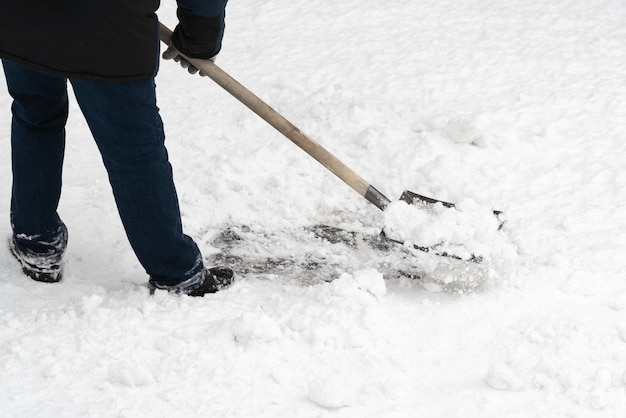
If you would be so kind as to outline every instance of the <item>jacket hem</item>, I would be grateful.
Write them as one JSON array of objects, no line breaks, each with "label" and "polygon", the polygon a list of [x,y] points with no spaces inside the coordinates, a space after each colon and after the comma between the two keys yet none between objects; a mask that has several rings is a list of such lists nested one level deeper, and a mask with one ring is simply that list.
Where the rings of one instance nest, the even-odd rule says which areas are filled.
[{"label": "jacket hem", "polygon": [[70,79],[81,79],[93,81],[114,82],[138,81],[153,78],[156,74],[157,68],[155,67],[150,73],[136,74],[120,74],[108,75],[85,72],[79,72],[54,68],[30,61],[3,51],[0,51],[0,58],[9,61],[32,68],[45,73]]}]

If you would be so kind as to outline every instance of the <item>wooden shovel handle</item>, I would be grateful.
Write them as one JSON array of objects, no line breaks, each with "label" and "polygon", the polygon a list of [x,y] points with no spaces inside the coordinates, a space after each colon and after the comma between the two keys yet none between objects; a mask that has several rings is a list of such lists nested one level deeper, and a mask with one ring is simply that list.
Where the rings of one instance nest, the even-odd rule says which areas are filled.
[{"label": "wooden shovel handle", "polygon": [[[390,200],[332,154],[305,134],[292,123],[242,85],[210,60],[193,59],[181,54],[185,59],[259,116],[338,177],[358,193],[383,211],[389,204]],[[161,23],[160,28],[161,41],[169,45],[171,40],[172,31]]]}]

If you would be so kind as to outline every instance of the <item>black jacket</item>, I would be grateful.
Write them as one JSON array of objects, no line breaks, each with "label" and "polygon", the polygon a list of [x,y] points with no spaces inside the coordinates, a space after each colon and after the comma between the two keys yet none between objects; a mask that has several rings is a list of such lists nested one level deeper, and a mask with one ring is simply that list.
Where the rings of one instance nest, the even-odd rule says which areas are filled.
[{"label": "black jacket", "polygon": [[[159,48],[158,21],[155,13],[161,0],[0,0],[0,57],[61,76],[99,80],[128,81],[152,77],[156,72]],[[174,33],[174,43],[184,54],[199,58],[208,58],[220,51],[224,26],[224,11],[227,0],[178,0],[178,15],[180,22]]]}]

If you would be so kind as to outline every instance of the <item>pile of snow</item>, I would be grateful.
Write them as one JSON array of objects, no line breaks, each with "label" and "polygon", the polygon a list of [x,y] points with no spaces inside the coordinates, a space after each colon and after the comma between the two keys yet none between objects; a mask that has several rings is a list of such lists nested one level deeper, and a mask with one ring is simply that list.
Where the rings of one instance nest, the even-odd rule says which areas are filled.
[{"label": "pile of snow", "polygon": [[509,274],[515,263],[518,255],[517,248],[506,235],[505,215],[501,213],[496,216],[493,210],[466,199],[449,208],[440,202],[433,204],[417,201],[410,204],[402,200],[392,202],[384,213],[384,233],[390,239],[404,244],[419,262],[423,275],[423,283],[430,291],[451,291],[464,292],[477,290],[500,281]]},{"label": "pile of snow", "polygon": [[506,241],[506,237],[500,230],[500,220],[493,211],[477,204],[471,200],[463,200],[450,209],[439,202],[432,204],[414,202],[410,204],[404,201],[392,202],[385,211],[385,235],[391,239],[414,246],[433,249],[440,253],[445,253],[453,255],[465,260],[476,258],[490,257],[494,248],[499,249]]}]

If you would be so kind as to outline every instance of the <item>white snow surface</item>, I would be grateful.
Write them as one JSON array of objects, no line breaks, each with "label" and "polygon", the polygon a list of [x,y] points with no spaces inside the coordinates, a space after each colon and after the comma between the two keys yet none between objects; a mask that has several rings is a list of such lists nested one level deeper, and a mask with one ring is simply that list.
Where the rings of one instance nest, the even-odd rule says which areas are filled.
[{"label": "white snow surface", "polygon": [[[76,103],[71,101],[61,214],[70,231],[65,278],[60,284],[41,284],[25,278],[6,248],[0,255],[0,416],[18,417],[622,417],[626,408],[626,29],[626,3],[618,0],[464,0],[333,1],[270,0],[229,3],[225,44],[217,63],[395,201],[405,189],[446,201],[459,202],[478,212],[501,210],[507,215],[504,230],[487,232],[482,221],[452,236],[487,258],[480,287],[445,286],[464,282],[464,271],[449,271],[445,280],[387,277],[364,256],[343,265],[336,279],[302,280],[298,275],[240,274],[233,288],[202,298],[178,297],[159,292],[151,297],[142,285],[147,279],[125,239],[99,155]],[[187,233],[195,238],[206,256],[217,252],[211,240],[228,225],[245,225],[269,232],[325,224],[374,235],[388,222],[383,214],[205,77],[190,76],[171,62],[163,62],[156,82]],[[10,166],[10,100],[3,82],[0,88],[0,220],[0,235],[9,236]],[[458,219],[423,223],[413,233],[432,239]],[[436,255],[415,254],[416,266],[432,273],[439,267]],[[171,27],[175,22],[175,2],[163,2],[159,17]],[[332,256],[333,245],[312,239],[306,246]],[[414,218],[400,218],[399,230],[416,226]]]}]

